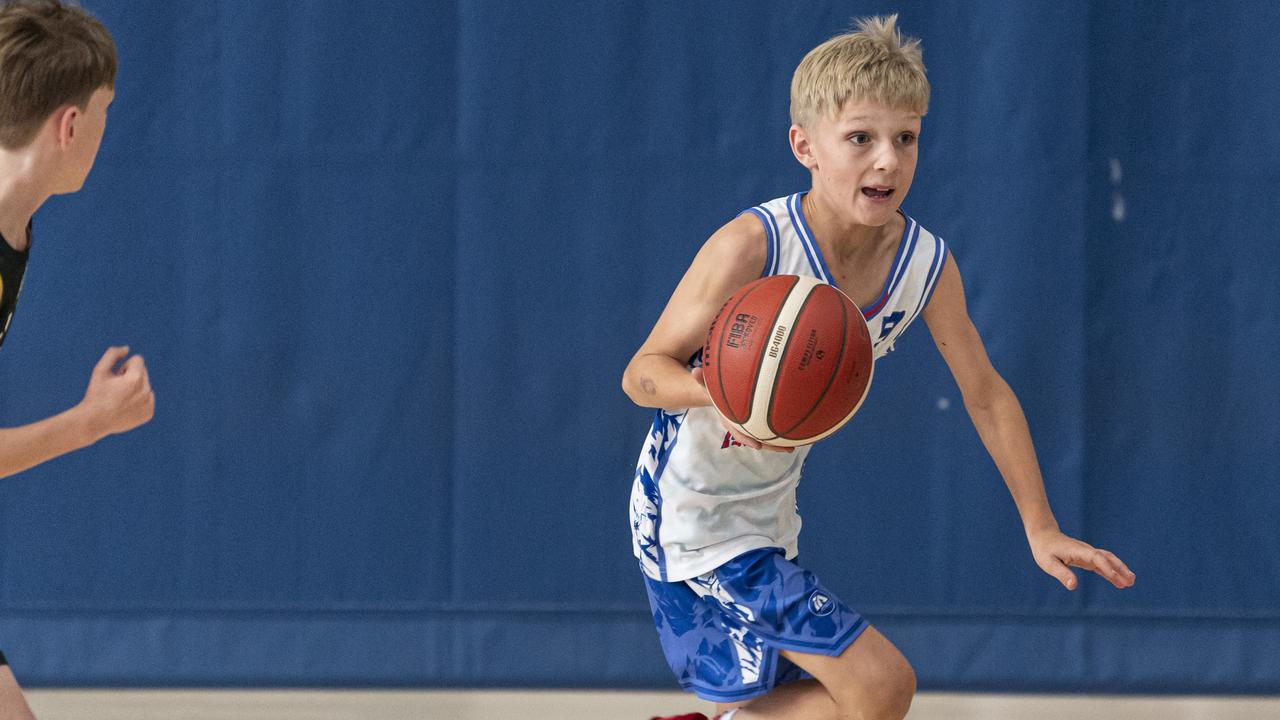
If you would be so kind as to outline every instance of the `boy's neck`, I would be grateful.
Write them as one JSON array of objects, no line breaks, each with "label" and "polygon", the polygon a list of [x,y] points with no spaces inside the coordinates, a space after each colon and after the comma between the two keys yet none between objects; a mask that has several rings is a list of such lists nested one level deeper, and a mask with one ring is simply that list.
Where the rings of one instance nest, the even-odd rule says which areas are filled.
[{"label": "boy's neck", "polygon": [[850,257],[864,253],[877,251],[886,235],[886,226],[863,225],[848,221],[843,221],[831,209],[826,207],[820,196],[811,190],[802,197],[801,208],[807,222],[817,241],[831,249],[837,257]]},{"label": "boy's neck", "polygon": [[26,250],[29,242],[27,228],[34,213],[49,196],[38,180],[39,175],[33,154],[22,150],[16,151],[0,149],[0,233],[6,243],[19,252]]}]

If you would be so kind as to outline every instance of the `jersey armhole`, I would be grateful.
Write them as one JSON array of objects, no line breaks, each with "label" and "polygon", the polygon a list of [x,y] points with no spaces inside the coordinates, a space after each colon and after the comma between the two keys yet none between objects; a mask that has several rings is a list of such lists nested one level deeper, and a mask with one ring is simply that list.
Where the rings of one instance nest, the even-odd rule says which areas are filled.
[{"label": "jersey armhole", "polygon": [[939,242],[941,259],[933,276],[929,282],[927,288],[924,302],[921,308],[921,313],[928,307],[947,261],[949,256],[947,244],[941,237],[937,237],[938,244]]},{"label": "jersey armhole", "polygon": [[776,274],[778,261],[778,230],[771,214],[759,207],[753,207],[741,212],[739,216],[749,213],[757,217],[764,227],[766,234],[766,260],[760,277],[768,277]]}]

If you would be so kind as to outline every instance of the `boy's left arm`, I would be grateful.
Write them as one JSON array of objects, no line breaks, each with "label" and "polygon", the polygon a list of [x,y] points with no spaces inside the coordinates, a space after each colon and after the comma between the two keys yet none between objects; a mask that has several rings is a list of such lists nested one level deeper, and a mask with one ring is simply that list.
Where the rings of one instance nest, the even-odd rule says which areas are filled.
[{"label": "boy's left arm", "polygon": [[1028,541],[1037,564],[1047,573],[1055,577],[1069,590],[1075,590],[1076,578],[1068,566],[1079,567],[1099,574],[1118,588],[1130,587],[1136,578],[1120,559],[1110,552],[1069,537],[1061,532],[1050,508],[1025,416],[1015,395],[991,364],[982,341],[968,314],[961,278],[952,256],[944,266],[933,296],[924,312],[925,321],[962,394],[965,406],[984,444],[1005,481],[1021,516]]}]

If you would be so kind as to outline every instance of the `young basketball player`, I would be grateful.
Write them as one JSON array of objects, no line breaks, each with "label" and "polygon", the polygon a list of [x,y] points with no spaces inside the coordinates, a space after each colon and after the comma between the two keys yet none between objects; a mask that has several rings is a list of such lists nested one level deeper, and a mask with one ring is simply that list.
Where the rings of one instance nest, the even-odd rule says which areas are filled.
[{"label": "young basketball player", "polygon": [[[0,345],[4,340],[17,306],[32,241],[32,215],[50,196],[77,191],[83,184],[97,154],[112,97],[117,62],[114,44],[106,28],[81,8],[62,5],[58,0],[11,0],[0,5]],[[128,356],[128,347],[108,348],[91,373],[83,401],[61,414],[24,426],[0,430],[0,478],[8,476],[147,422],[152,416],[155,402],[142,356]],[[33,717],[9,667],[0,653],[0,719]]]},{"label": "young basketball player", "polygon": [[860,20],[857,32],[838,36],[810,51],[792,79],[790,144],[797,160],[811,171],[812,189],[751,208],[713,234],[696,256],[650,334],[625,371],[622,387],[638,405],[658,409],[639,461],[631,499],[633,537],[664,652],[681,685],[717,705],[723,720],[854,718],[899,719],[907,714],[916,686],[913,670],[898,648],[795,562],[799,528],[794,492],[809,446],[789,451],[727,434],[702,384],[699,352],[715,313],[732,293],[757,277],[779,274],[809,275],[840,287],[863,310],[879,360],[916,318],[922,316],[964,396],[965,407],[1013,496],[1036,563],[1071,591],[1077,584],[1069,565],[1098,573],[1120,589],[1132,585],[1136,577],[1115,555],[1062,534],[1050,509],[1025,419],[1016,396],[990,364],[982,342],[968,316],[960,272],[945,243],[899,209],[914,177],[919,136],[930,93],[918,41],[903,41],[893,16]]}]

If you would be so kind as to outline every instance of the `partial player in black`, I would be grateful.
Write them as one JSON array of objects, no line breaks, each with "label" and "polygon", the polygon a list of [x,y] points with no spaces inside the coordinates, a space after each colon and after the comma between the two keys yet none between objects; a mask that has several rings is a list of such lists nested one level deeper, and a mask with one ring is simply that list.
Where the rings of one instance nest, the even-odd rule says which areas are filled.
[{"label": "partial player in black", "polygon": [[[19,298],[29,254],[31,217],[50,196],[78,191],[93,165],[105,127],[108,107],[113,100],[117,58],[113,40],[100,22],[78,7],[65,6],[58,0],[0,0],[0,283],[0,342],[7,333]],[[124,347],[109,347],[93,369],[83,400],[63,413],[19,427],[0,429],[0,479],[146,423],[154,413],[154,398],[143,358]],[[34,717],[7,663],[0,662],[0,719],[30,720]]]},{"label": "partial player in black", "polygon": [[25,247],[21,250],[16,250],[14,245],[0,235],[0,346],[2,346],[7,333],[19,299],[29,253],[30,239],[30,224],[26,230]]}]

